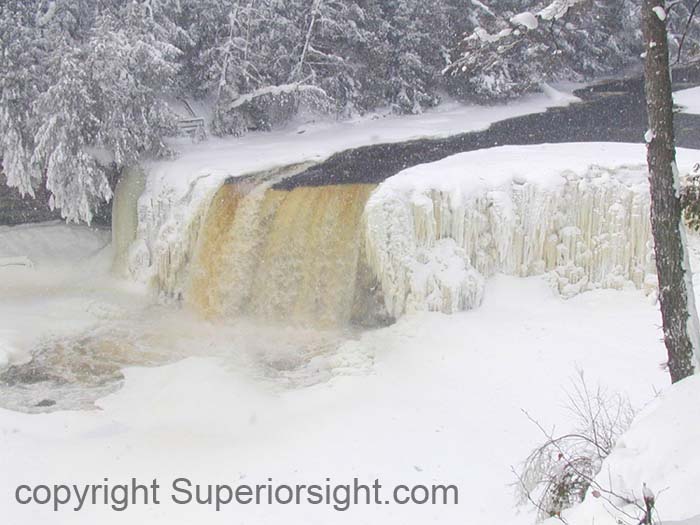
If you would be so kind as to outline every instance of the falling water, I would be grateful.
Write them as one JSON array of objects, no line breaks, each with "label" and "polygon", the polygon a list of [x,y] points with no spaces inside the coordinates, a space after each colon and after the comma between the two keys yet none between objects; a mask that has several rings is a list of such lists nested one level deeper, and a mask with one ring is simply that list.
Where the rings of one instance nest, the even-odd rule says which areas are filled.
[{"label": "falling water", "polygon": [[217,193],[210,208],[195,252],[190,284],[185,298],[210,316],[233,317],[243,315],[273,320],[322,326],[342,325],[361,315],[367,309],[368,294],[357,286],[363,275],[361,270],[362,218],[364,206],[374,186],[367,184],[334,185],[315,187],[298,187],[288,191],[242,183],[225,184]]}]

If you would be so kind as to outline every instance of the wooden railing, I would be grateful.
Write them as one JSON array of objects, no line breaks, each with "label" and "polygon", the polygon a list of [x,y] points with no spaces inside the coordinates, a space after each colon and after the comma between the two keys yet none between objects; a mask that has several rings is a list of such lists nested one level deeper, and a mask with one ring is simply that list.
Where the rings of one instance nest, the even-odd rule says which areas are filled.
[{"label": "wooden railing", "polygon": [[194,140],[203,140],[206,136],[205,118],[198,117],[189,103],[186,99],[180,99],[189,114],[188,117],[179,119],[177,125],[180,134],[189,136]]}]

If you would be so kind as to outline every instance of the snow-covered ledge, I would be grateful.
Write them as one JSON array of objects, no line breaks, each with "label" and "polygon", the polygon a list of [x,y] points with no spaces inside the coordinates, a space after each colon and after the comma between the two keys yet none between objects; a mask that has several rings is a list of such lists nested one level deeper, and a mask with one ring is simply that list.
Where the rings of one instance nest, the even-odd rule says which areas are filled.
[{"label": "snow-covered ledge", "polygon": [[[594,288],[621,288],[626,285],[652,288],[655,282],[652,241],[649,220],[649,197],[644,145],[600,143],[500,147],[465,153],[405,170],[381,184],[369,200],[365,211],[366,250],[371,268],[381,284],[388,312],[396,318],[406,312],[421,310],[451,312],[477,307],[482,300],[484,279],[496,273],[524,276],[547,274],[555,288],[566,297]],[[681,169],[690,167],[700,156],[690,149],[678,153]]]}]

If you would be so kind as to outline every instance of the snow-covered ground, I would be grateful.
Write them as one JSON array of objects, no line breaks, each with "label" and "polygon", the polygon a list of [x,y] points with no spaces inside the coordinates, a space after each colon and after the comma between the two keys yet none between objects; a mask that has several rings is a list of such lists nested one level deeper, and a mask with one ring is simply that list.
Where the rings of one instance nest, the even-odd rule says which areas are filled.
[{"label": "snow-covered ground", "polygon": [[58,222],[37,225],[0,226],[0,334],[0,365],[13,361],[24,359],[41,338],[76,331],[90,321],[88,311],[90,303],[85,293],[101,285],[95,282],[89,284],[74,270],[77,262],[92,268],[110,254],[96,257],[109,241],[109,231],[74,227]]},{"label": "snow-covered ground", "polygon": [[[644,483],[648,486],[656,496],[656,512],[653,519],[667,523],[683,523],[691,525],[700,521],[700,506],[697,495],[697,488],[700,477],[700,456],[696,451],[700,436],[700,376],[696,375],[675,385],[663,393],[640,414],[632,427],[618,443],[616,448],[605,462],[597,481],[602,488],[622,497],[641,502]],[[629,515],[638,516],[640,511],[633,505],[627,505],[617,497],[603,493],[597,497],[591,492],[583,504],[567,512],[564,517],[569,523],[615,525],[618,518],[629,519]]]},{"label": "snow-covered ground", "polygon": [[293,506],[227,507],[220,513],[196,505],[179,507],[165,500],[160,507],[133,507],[128,519],[151,524],[208,523],[424,523],[429,522],[532,523],[533,515],[514,509],[511,466],[516,466],[542,437],[521,411],[527,410],[545,424],[567,429],[568,414],[563,407],[566,387],[581,367],[592,384],[600,382],[629,395],[638,406],[669,382],[658,364],[665,358],[659,338],[657,309],[637,291],[596,291],[564,302],[539,279],[502,278],[490,280],[482,308],[458,315],[424,314],[407,317],[392,327],[364,334],[359,340],[350,340],[335,367],[350,369],[310,388],[280,390],[274,382],[257,381],[255,370],[235,359],[237,348],[231,347],[231,358],[192,358],[159,368],[127,369],[124,388],[98,402],[101,411],[30,415],[0,410],[3,475],[0,479],[3,513],[10,523],[122,523],[126,517],[100,505],[76,513],[14,504],[11,499],[17,483],[79,483],[158,478],[164,486],[182,475],[202,483],[264,483],[269,476],[277,483],[351,482],[354,476],[371,483],[378,476],[384,485],[448,483],[460,486],[460,506],[359,506],[345,513],[309,505]]},{"label": "snow-covered ground", "polygon": [[509,105],[474,106],[453,102],[442,104],[421,114],[406,116],[376,113],[354,119],[337,121],[322,120],[302,123],[296,122],[280,130],[264,133],[251,133],[241,138],[224,138],[208,137],[205,143],[194,144],[185,139],[172,144],[178,153],[176,159],[154,162],[149,165],[148,195],[152,197],[173,192],[176,198],[190,190],[192,183],[206,177],[208,185],[216,186],[226,178],[301,162],[320,161],[339,151],[379,143],[393,143],[422,138],[437,138],[486,129],[495,122],[544,111],[548,108],[566,106],[578,100],[571,92],[581,85],[572,84],[555,88],[547,85],[543,87],[543,93],[526,96]]},{"label": "snow-covered ground", "polygon": [[673,93],[674,103],[680,107],[682,112],[690,114],[700,114],[700,87],[695,87],[678,91]]}]

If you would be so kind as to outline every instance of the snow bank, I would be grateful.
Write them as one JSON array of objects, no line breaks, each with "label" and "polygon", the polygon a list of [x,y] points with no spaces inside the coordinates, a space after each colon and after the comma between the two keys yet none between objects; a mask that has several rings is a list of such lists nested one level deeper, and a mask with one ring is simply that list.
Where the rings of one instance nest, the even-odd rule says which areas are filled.
[{"label": "snow bank", "polygon": [[506,106],[484,107],[448,103],[424,114],[412,116],[385,116],[376,114],[350,121],[305,123],[269,133],[251,133],[242,138],[210,139],[203,143],[193,144],[182,141],[173,145],[178,151],[177,159],[147,163],[144,167],[147,174],[146,188],[136,204],[123,203],[124,208],[137,207],[138,223],[137,232],[118,226],[114,229],[124,236],[136,238],[129,247],[128,259],[129,273],[141,282],[153,282],[168,295],[176,295],[182,269],[190,260],[197,233],[212,197],[226,179],[298,163],[318,162],[339,151],[371,144],[395,142],[428,137],[442,137],[483,129],[500,120],[543,111],[549,107],[569,105],[571,99],[551,90],[541,94],[528,96],[516,103]]},{"label": "snow bank", "polygon": [[[663,523],[680,522],[700,517],[700,501],[697,497],[698,478],[700,471],[700,457],[697,453],[697,445],[700,441],[700,376],[693,376],[671,387],[641,413],[631,428],[619,441],[613,452],[605,461],[601,472],[595,481],[603,488],[633,501],[640,501],[644,482],[655,494],[658,517]],[[602,497],[596,498],[591,492],[582,504],[566,513],[564,517],[571,525],[595,523],[602,525],[614,525],[625,516]],[[613,503],[632,516],[640,516],[639,510],[633,505],[626,505],[620,500],[613,498]]]},{"label": "snow bank", "polygon": [[[53,222],[12,226],[0,226],[0,305],[0,369],[9,363],[25,358],[32,347],[46,331],[68,329],[76,325],[83,314],[76,305],[62,304],[63,313],[73,312],[76,318],[70,321],[63,319],[56,322],[56,312],[39,310],[39,302],[48,303],[54,299],[57,289],[72,276],[83,280],[85,276],[76,270],[79,261],[97,254],[109,242],[109,231],[69,224]],[[40,301],[33,302],[29,299],[30,291],[40,297]]]},{"label": "snow bank", "polygon": [[42,264],[55,266],[60,263],[70,263],[78,259],[89,257],[104,247],[109,237],[109,232],[102,229],[71,225],[58,221],[43,223],[19,225],[15,226],[0,226],[0,269],[4,266],[23,266],[28,268]]},{"label": "snow bank", "polygon": [[[483,279],[499,272],[519,276],[547,274],[558,291],[566,297],[594,288],[620,288],[630,282],[641,289],[654,272],[653,253],[649,220],[649,199],[644,145],[583,143],[573,144],[503,147],[459,154],[439,161],[410,168],[385,181],[369,199],[365,212],[367,253],[370,265],[381,284],[388,312],[396,318],[407,311],[430,310],[450,312],[478,306],[482,299]],[[691,151],[680,151],[680,163],[690,164],[693,155]]]},{"label": "snow bank", "polygon": [[681,106],[683,114],[684,113],[700,115],[700,87],[695,87],[678,91],[673,93],[674,102],[676,105]]}]

